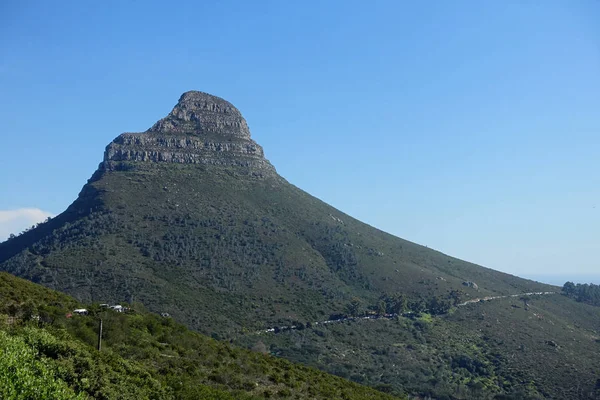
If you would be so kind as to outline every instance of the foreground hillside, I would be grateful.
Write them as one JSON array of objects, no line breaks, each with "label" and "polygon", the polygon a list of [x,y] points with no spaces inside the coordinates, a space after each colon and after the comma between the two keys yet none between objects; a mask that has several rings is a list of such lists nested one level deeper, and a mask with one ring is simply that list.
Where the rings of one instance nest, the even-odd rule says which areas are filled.
[{"label": "foreground hillside", "polygon": [[[499,308],[503,301],[455,307],[476,298],[516,295],[508,300],[518,303],[520,294],[532,292],[555,292],[558,288],[523,279],[466,262],[382,232],[350,217],[285,181],[264,157],[261,147],[251,139],[248,126],[237,109],[222,99],[200,92],[187,92],[168,115],[143,133],[119,135],[106,149],[104,159],[75,202],[64,213],[0,245],[0,269],[74,296],[83,302],[141,302],[154,312],[167,312],[191,328],[217,339],[230,340],[310,365],[394,393],[457,399],[508,396],[515,398],[579,398],[593,393],[598,372],[598,354],[591,351],[595,342],[583,342],[585,335],[597,335],[581,327],[596,311],[558,295],[548,296],[543,303],[532,302],[557,326],[573,326],[573,331],[555,328],[549,335],[528,305],[509,304],[504,312]],[[360,316],[366,313],[401,314],[396,320],[371,321],[373,325],[338,325],[256,337],[255,332],[278,326],[302,326],[342,314]],[[530,334],[517,345],[505,338],[513,325]],[[564,385],[575,367],[582,384],[572,390]],[[515,352],[524,351],[528,360],[544,356],[545,363],[524,362]],[[569,352],[546,343],[576,343]],[[491,306],[477,315],[468,311]],[[571,312],[565,316],[563,306]]]},{"label": "foreground hillside", "polygon": [[[124,314],[92,307],[88,316],[74,315],[67,319],[66,314],[77,303],[74,299],[0,272],[0,398],[5,399],[163,399],[257,399],[265,398],[356,399],[391,399],[392,397],[334,376],[256,352],[241,350],[189,331],[170,318],[165,318],[139,311],[132,314]],[[95,349],[98,317],[104,319],[103,348],[100,353]]]}]

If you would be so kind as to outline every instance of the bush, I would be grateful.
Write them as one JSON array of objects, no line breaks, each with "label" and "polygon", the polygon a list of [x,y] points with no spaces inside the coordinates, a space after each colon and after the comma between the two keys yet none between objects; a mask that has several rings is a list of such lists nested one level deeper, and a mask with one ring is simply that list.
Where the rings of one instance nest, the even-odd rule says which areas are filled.
[{"label": "bush", "polygon": [[39,357],[35,348],[20,337],[11,337],[5,332],[0,331],[0,398],[5,400],[20,399],[43,400],[84,399],[88,397],[83,394],[76,395],[74,391],[62,380],[57,378],[57,370],[45,357]]}]

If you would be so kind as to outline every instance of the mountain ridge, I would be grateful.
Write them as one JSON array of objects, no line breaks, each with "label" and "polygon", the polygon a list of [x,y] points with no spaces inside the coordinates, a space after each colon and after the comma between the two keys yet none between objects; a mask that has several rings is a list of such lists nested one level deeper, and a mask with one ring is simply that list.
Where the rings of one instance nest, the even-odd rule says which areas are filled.
[{"label": "mountain ridge", "polygon": [[[342,299],[349,301],[353,293],[374,303],[380,294],[422,284],[413,294],[417,297],[431,297],[450,290],[465,290],[468,295],[489,295],[551,290],[549,285],[539,284],[468,263],[394,236],[365,224],[313,197],[287,182],[265,158],[261,147],[251,139],[247,123],[237,108],[221,98],[197,91],[183,93],[172,111],[144,133],[122,133],[106,147],[104,158],[73,204],[63,213],[35,229],[0,245],[0,262],[4,268],[12,257],[21,252],[21,262],[9,263],[8,272],[22,273],[37,282],[49,281],[53,288],[65,290],[74,277],[64,277],[60,283],[55,282],[57,268],[67,274],[64,265],[54,265],[45,258],[45,242],[56,241],[57,230],[70,231],[72,223],[88,225],[101,236],[131,236],[131,231],[157,230],[164,233],[136,240],[129,238],[123,247],[135,247],[124,260],[134,259],[150,271],[158,268],[152,264],[188,264],[186,273],[200,275],[187,283],[207,287],[212,291],[231,290],[231,283],[224,283],[231,271],[225,268],[213,277],[205,245],[196,243],[206,265],[197,270],[198,254],[190,253],[184,256],[156,254],[156,248],[170,233],[180,229],[180,236],[169,240],[199,241],[194,235],[199,234],[218,249],[218,242],[228,237],[235,249],[228,249],[218,261],[236,265],[246,282],[241,285],[251,286],[263,269],[283,287],[300,286],[322,299],[335,298],[338,310],[327,307],[322,313],[340,311]],[[109,259],[110,269],[120,274],[120,261],[92,250],[96,270]],[[231,239],[240,235],[240,229],[263,246],[268,255],[247,247],[246,239]],[[481,281],[482,276],[494,276],[494,285],[479,284],[476,291],[463,286],[462,282]],[[92,300],[97,281],[87,277],[90,293],[81,298]],[[167,222],[174,218],[180,225],[188,223],[193,226],[171,227]],[[254,258],[249,264],[245,261],[249,248]],[[80,283],[75,285],[79,297],[84,295]],[[134,290],[126,290],[127,295],[119,300],[136,295]],[[41,247],[42,251],[31,251],[31,243]],[[69,263],[77,265],[80,261],[69,257]],[[368,276],[382,274],[386,275],[374,280]],[[423,256],[429,265],[422,266]],[[257,292],[265,294],[266,286]],[[155,221],[160,214],[163,222]]]},{"label": "mountain ridge", "polygon": [[[104,160],[66,211],[34,229],[0,244],[0,269],[72,295],[83,302],[141,302],[154,312],[167,312],[196,331],[251,347],[255,344],[245,334],[278,326],[302,325],[340,314],[361,315],[405,308],[414,312],[415,319],[401,317],[383,324],[389,332],[379,331],[386,341],[410,333],[403,343],[387,342],[383,349],[376,336],[368,335],[329,364],[320,362],[341,343],[352,342],[353,330],[342,324],[329,333],[314,329],[266,338],[274,353],[374,386],[391,384],[394,390],[433,395],[453,391],[462,393],[466,381],[490,386],[489,393],[507,393],[519,383],[502,383],[512,361],[504,358],[496,368],[466,370],[462,379],[452,374],[447,364],[432,361],[453,387],[426,388],[430,375],[411,380],[402,370],[390,376],[379,371],[388,362],[399,365],[396,359],[422,347],[429,358],[455,360],[460,352],[472,351],[457,343],[454,351],[426,347],[428,343],[440,343],[437,337],[428,338],[426,330],[446,335],[458,343],[463,340],[446,327],[481,323],[457,317],[478,304],[455,308],[472,299],[517,295],[490,306],[503,318],[518,318],[519,323],[534,324],[528,313],[519,309],[518,294],[557,291],[555,286],[535,282],[463,261],[382,231],[357,220],[287,182],[264,157],[261,147],[252,140],[246,122],[237,109],[222,99],[199,92],[186,92],[170,113],[143,133],[121,134],[107,146]],[[471,337],[480,348],[470,356],[494,364],[494,352],[514,350]],[[344,360],[352,350],[357,360],[346,372]],[[565,303],[561,295],[555,300],[538,300],[547,307]],[[543,340],[536,336],[535,351],[544,351]],[[537,393],[544,388],[533,388],[531,393]],[[491,331],[489,337],[503,333]],[[490,388],[497,383],[499,392]]]},{"label": "mountain ridge", "polygon": [[242,167],[250,174],[260,177],[276,174],[275,169],[264,156],[263,148],[252,139],[247,123],[241,113],[230,103],[221,98],[199,91],[188,91],[183,94],[171,112],[143,133],[122,133],[106,147],[101,168],[107,169],[118,168],[120,161],[135,161],[166,162],[188,164],[209,164]]}]

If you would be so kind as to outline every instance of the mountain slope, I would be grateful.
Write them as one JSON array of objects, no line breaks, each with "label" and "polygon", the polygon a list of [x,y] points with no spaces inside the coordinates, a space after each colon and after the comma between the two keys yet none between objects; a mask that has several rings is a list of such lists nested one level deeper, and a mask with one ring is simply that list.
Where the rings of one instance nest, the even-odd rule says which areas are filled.
[{"label": "mountain slope", "polygon": [[[66,317],[67,313],[77,304],[76,300],[7,274],[0,272],[0,398],[5,399],[175,399],[213,399],[218,400],[278,398],[315,399],[343,398],[348,399],[393,399],[390,396],[331,375],[259,353],[236,348],[190,331],[169,318],[162,318],[139,309],[132,313],[119,313],[92,305],[87,306],[91,315]],[[101,352],[95,351],[98,317],[103,319],[103,347]]]},{"label": "mountain slope", "polygon": [[[464,262],[381,232],[344,214],[286,182],[263,157],[261,147],[251,140],[245,121],[233,106],[221,99],[198,92],[185,93],[172,112],[143,134],[122,134],[107,147],[103,163],[68,210],[46,224],[0,246],[0,260],[3,269],[88,301],[119,301],[137,299],[155,310],[172,312],[197,329],[212,332],[224,326],[236,327],[253,325],[254,321],[274,322],[289,315],[306,320],[342,310],[354,295],[373,305],[383,293],[401,292],[425,298],[461,288],[470,295],[515,293],[548,289],[549,287]],[[216,321],[207,326],[204,316],[211,313],[210,304],[221,304],[227,311],[213,314]],[[462,281],[475,281],[480,292],[462,285]],[[286,306],[285,302],[294,303],[295,309]]]},{"label": "mountain slope", "polygon": [[520,298],[505,298],[487,302],[470,304],[445,315],[433,317],[425,313],[418,317],[403,317],[325,324],[306,329],[267,334],[241,336],[234,342],[248,347],[259,339],[268,346],[274,354],[321,369],[382,390],[401,390],[406,393],[439,399],[594,399],[600,397],[600,308],[577,303],[561,295],[529,296],[527,309]]},{"label": "mountain slope", "polygon": [[[60,216],[0,245],[0,269],[70,294],[85,302],[141,302],[155,312],[168,312],[192,328],[218,338],[241,340],[250,332],[267,327],[324,320],[331,314],[354,313],[390,306],[388,299],[401,295],[413,311],[424,311],[438,304],[456,304],[471,298],[558,290],[554,287],[534,282],[465,262],[377,230],[331,207],[284,180],[264,157],[261,147],[252,140],[245,119],[229,102],[201,92],[185,92],[173,110],[145,133],[119,135],[106,149],[103,163],[82,190],[77,200]],[[304,362],[331,369],[312,358]],[[362,370],[371,385],[373,372]],[[401,391],[399,380],[392,386]],[[376,343],[376,336],[365,339]]]}]

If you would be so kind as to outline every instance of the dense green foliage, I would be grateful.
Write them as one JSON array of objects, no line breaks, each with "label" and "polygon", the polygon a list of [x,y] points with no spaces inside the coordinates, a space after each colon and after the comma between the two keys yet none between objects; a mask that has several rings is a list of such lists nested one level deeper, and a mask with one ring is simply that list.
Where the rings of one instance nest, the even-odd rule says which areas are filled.
[{"label": "dense green foliage", "polygon": [[[15,386],[21,390],[15,398],[22,399],[37,398],[41,399],[52,398],[72,398],[74,392],[78,393],[78,398],[113,399],[163,399],[172,398],[171,390],[156,379],[143,366],[125,360],[113,353],[98,353],[77,341],[72,336],[62,332],[25,326],[19,326],[10,328],[10,335],[2,331],[3,337],[11,339],[7,343],[17,343],[19,353],[22,363],[16,362],[6,367],[11,373],[3,376],[3,385],[8,387]],[[31,379],[28,374],[36,378]]]},{"label": "dense green foliage", "polygon": [[[220,337],[281,323],[290,318],[303,322],[317,321],[330,314],[343,312],[354,297],[360,298],[364,307],[377,305],[382,297],[403,293],[409,301],[427,304],[435,297],[448,298],[451,292],[461,290],[469,297],[550,290],[547,286],[474,265],[381,232],[346,215],[291,185],[279,177],[260,179],[237,175],[235,170],[208,166],[124,162],[117,171],[99,171],[82,192],[79,198],[66,212],[42,225],[0,245],[0,268],[52,288],[67,292],[86,302],[142,302],[155,312],[168,312],[194,329]],[[479,290],[463,286],[464,281],[478,282]]]},{"label": "dense green foliage", "polygon": [[[248,400],[265,398],[358,399],[387,399],[391,397],[371,389],[319,371],[260,353],[237,348],[190,331],[170,318],[164,318],[143,311],[143,306],[137,303],[135,314],[118,313],[95,305],[88,307],[91,315],[67,317],[68,308],[56,308],[53,318],[45,322],[36,317],[49,299],[62,301],[66,304],[76,304],[75,300],[0,272],[0,300],[4,302],[11,298],[10,316],[18,318],[10,323],[6,315],[0,327],[0,399],[67,399],[76,398],[117,399],[183,399]],[[95,350],[99,317],[104,321],[103,350],[99,352]],[[27,302],[19,301],[15,293],[28,298]]]},{"label": "dense green foliage", "polygon": [[572,282],[566,282],[563,287],[563,293],[579,302],[581,302],[596,306],[600,306],[600,285],[590,284],[575,284]]},{"label": "dense green foliage", "polygon": [[439,317],[423,314],[409,318],[366,320],[314,326],[310,329],[285,331],[278,334],[240,337],[236,342],[250,347],[259,339],[273,353],[393,393],[404,393],[439,399],[529,399],[555,398],[566,399],[594,398],[596,381],[600,376],[600,309],[577,303],[559,295],[543,296],[529,296],[526,308],[521,298],[510,298],[471,304]]},{"label": "dense green foliage", "polygon": [[[599,372],[598,325],[583,327],[580,320],[599,317],[595,309],[560,296],[522,301],[519,297],[454,308],[469,299],[532,292],[553,291],[557,288],[473,265],[374,229],[325,204],[278,177],[257,178],[228,167],[123,161],[110,169],[100,169],[65,213],[0,245],[0,268],[43,285],[66,292],[87,303],[131,303],[138,312],[142,303],[154,312],[167,312],[191,328],[215,338],[302,363],[392,393],[457,399],[516,398],[580,398],[592,394]],[[194,398],[196,390],[221,390],[261,397],[286,396],[287,390],[300,397],[331,398],[375,396],[363,388],[262,354],[245,352],[188,331],[170,320],[144,313],[133,315],[106,315],[106,350],[157,372],[150,375],[181,398]],[[79,316],[64,323],[57,317],[51,322],[93,347],[96,319]],[[334,315],[402,313],[412,310],[414,318],[384,319],[342,323],[324,327],[313,324]],[[267,328],[290,325],[303,326],[302,330],[256,335]],[[304,382],[319,382],[308,387]]]},{"label": "dense green foliage", "polygon": [[38,357],[35,348],[29,343],[30,335],[39,333],[29,330],[25,336],[11,336],[0,330],[0,398],[5,400],[28,399],[35,400],[40,399],[54,399],[58,400],[69,399],[85,399],[83,394],[76,396],[74,392],[64,380],[58,378],[58,374],[53,365],[45,358]]}]

